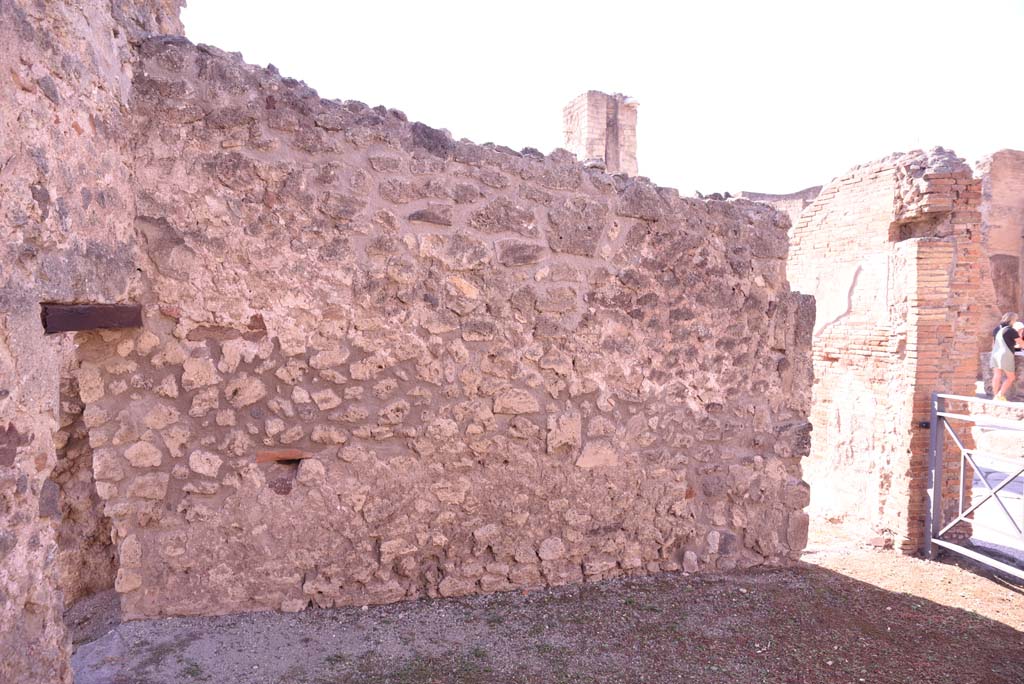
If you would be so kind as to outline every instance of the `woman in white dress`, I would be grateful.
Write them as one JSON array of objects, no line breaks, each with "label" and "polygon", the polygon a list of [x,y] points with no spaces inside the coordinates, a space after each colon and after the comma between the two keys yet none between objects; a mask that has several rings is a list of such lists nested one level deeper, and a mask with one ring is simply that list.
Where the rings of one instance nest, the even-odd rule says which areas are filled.
[{"label": "woman in white dress", "polygon": [[992,388],[995,401],[1007,401],[1006,393],[1013,385],[1015,378],[1015,362],[1014,351],[1020,336],[1014,325],[1018,320],[1018,314],[1010,312],[1003,315],[998,326],[993,331],[993,344],[990,359],[990,364],[993,370]]}]

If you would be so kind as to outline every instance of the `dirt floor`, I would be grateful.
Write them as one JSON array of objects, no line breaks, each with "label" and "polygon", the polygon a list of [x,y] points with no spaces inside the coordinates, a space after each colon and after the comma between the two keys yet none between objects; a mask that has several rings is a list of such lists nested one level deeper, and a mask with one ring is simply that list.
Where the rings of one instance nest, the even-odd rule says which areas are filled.
[{"label": "dirt floor", "polygon": [[182,618],[124,623],[103,634],[116,620],[109,594],[74,607],[67,617],[76,632],[75,684],[164,684],[193,682],[267,684],[583,682],[897,683],[1020,684],[1024,681],[1024,588],[968,562],[929,562],[848,544],[812,544],[799,567],[780,570],[763,569],[728,575],[669,574],[571,587],[450,600],[423,601],[363,609],[309,610],[296,614],[258,613],[211,618]]}]

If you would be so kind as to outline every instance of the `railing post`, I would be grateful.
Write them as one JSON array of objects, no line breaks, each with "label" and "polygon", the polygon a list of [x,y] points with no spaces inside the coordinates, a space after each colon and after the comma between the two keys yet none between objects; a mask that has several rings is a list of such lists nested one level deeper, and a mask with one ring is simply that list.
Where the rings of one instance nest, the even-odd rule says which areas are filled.
[{"label": "railing post", "polygon": [[945,400],[937,393],[933,393],[931,403],[928,467],[928,492],[929,504],[926,510],[923,550],[926,557],[934,558],[937,551],[931,540],[941,529],[941,495],[943,483],[942,477],[943,447],[944,438],[943,429],[944,418],[938,415],[945,411]]}]

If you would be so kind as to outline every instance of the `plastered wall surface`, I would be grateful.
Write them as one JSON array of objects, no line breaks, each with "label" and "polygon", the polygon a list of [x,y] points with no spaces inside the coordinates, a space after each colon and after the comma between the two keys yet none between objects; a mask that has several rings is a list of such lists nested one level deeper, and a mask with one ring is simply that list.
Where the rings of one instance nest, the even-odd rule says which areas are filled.
[{"label": "plastered wall surface", "polygon": [[1013,150],[1001,150],[982,160],[978,165],[976,173],[981,179],[982,195],[981,212],[982,216],[982,228],[988,249],[998,309],[1003,312],[1014,311],[1020,313],[1024,306],[1021,288],[1022,275],[1020,266],[1024,241],[1024,152]]},{"label": "plastered wall surface", "polygon": [[812,450],[805,469],[815,495],[812,510],[826,518],[858,524],[866,534],[912,552],[920,546],[927,472],[927,430],[919,425],[928,419],[931,391],[974,394],[979,349],[988,343],[986,329],[995,314],[992,278],[980,224],[980,185],[965,163],[939,147],[928,153],[916,152],[894,156],[856,168],[827,185],[791,229],[788,274],[795,290],[816,294],[818,306],[814,340],[815,381],[812,406]]},{"label": "plastered wall surface", "polygon": [[[806,452],[811,300],[790,293],[785,282],[785,220],[763,204],[687,201],[670,190],[585,169],[564,152],[547,158],[463,142],[383,108],[319,100],[306,86],[179,38],[146,41],[134,86],[136,222],[147,315],[144,332],[80,335],[80,384],[99,494],[114,527],[123,609],[131,617],[355,604],[601,579],[626,573],[731,568],[791,562],[806,543],[806,489],[798,460]],[[298,461],[257,463],[288,448]]]}]

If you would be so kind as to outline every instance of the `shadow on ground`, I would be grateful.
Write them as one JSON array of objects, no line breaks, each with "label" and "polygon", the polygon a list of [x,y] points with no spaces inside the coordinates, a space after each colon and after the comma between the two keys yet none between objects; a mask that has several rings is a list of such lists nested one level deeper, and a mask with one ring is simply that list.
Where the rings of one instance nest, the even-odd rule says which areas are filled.
[{"label": "shadow on ground", "polygon": [[707,576],[666,575],[615,580],[598,584],[449,600],[422,601],[359,609],[310,610],[296,614],[257,613],[209,618],[182,618],[124,623],[96,641],[80,646],[74,657],[77,684],[164,684],[172,682],[327,684],[346,683],[652,682],[935,683],[1019,684],[1024,678],[1024,634],[1019,623],[1004,624],[972,612],[874,586],[815,565],[803,564],[794,568]]}]

